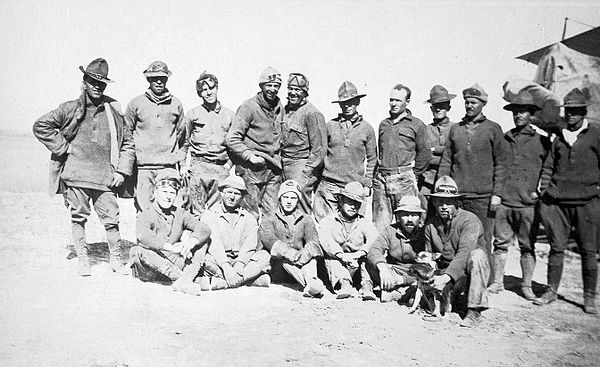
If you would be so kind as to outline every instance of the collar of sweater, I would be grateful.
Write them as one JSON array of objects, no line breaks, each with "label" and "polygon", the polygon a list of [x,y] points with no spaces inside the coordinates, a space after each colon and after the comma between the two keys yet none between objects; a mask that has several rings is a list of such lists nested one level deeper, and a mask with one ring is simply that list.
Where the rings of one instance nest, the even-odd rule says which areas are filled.
[{"label": "collar of sweater", "polygon": [[510,130],[509,130],[507,134],[510,138],[514,140],[514,138],[518,135],[527,135],[532,136],[536,135],[537,131],[530,125],[528,125],[522,129],[514,128]]},{"label": "collar of sweater", "polygon": [[294,224],[298,222],[302,219],[303,215],[302,211],[297,208],[290,214],[286,214],[281,207],[280,205],[275,213],[275,214],[279,219],[285,222]]},{"label": "collar of sweater", "polygon": [[390,113],[390,117],[388,119],[394,124],[398,123],[405,119],[412,120],[412,114],[410,110],[409,109],[405,109],[403,112],[398,115],[395,116]]},{"label": "collar of sweater", "polygon": [[219,101],[217,101],[213,109],[210,108],[212,107],[204,103],[202,105],[207,112],[209,112],[213,111],[218,114],[219,113],[221,109],[221,105]]},{"label": "collar of sweater", "polygon": [[581,127],[575,131],[571,131],[567,129],[562,129],[562,134],[565,141],[571,148],[577,140],[579,134],[587,129],[589,125],[588,119],[584,119]]},{"label": "collar of sweater", "polygon": [[149,100],[156,104],[161,104],[166,103],[172,100],[172,96],[168,89],[165,89],[165,92],[161,95],[159,96],[154,93],[151,89],[147,89],[149,90],[146,90],[145,94]]},{"label": "collar of sweater", "polygon": [[276,110],[279,106],[279,101],[280,101],[279,97],[276,97],[272,104],[267,101],[266,100],[262,91],[257,93],[257,100],[260,107],[266,110],[271,111]]},{"label": "collar of sweater", "polygon": [[465,125],[469,123],[469,122],[478,123],[485,122],[483,121],[487,120],[486,116],[482,113],[472,119],[468,119],[467,115],[462,118],[462,121]]},{"label": "collar of sweater", "polygon": [[350,121],[353,125],[361,120],[362,120],[362,115],[355,113],[350,119],[346,119],[342,114],[338,114],[338,117],[335,119],[339,122],[343,122]]},{"label": "collar of sweater", "polygon": [[286,113],[296,111],[306,104],[308,102],[306,98],[302,100],[302,102],[296,105],[290,105],[288,102],[285,107]]},{"label": "collar of sweater", "polygon": [[450,122],[448,117],[443,118],[445,119],[439,120],[434,119],[432,123],[433,126],[445,126],[449,124]]},{"label": "collar of sweater", "polygon": [[166,209],[162,208],[158,203],[156,200],[153,203],[153,207],[156,212],[162,217],[173,216],[177,208],[174,206],[169,207],[171,208]]}]

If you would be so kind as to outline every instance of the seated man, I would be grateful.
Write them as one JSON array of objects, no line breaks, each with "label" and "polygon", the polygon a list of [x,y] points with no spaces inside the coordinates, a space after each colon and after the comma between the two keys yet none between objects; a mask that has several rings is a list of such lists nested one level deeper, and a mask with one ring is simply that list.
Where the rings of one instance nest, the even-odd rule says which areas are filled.
[{"label": "seated man", "polygon": [[[367,269],[374,283],[380,285],[381,291],[381,302],[387,302],[398,299],[402,294],[397,291],[400,287],[409,285],[414,282],[414,278],[408,274],[410,264],[414,263],[418,253],[425,250],[423,231],[420,221],[421,214],[425,212],[422,208],[420,200],[416,196],[406,195],[401,198],[394,212],[396,221],[385,227],[373,244],[367,255]],[[362,297],[366,299],[376,299],[371,291],[370,298]]]},{"label": "seated man", "polygon": [[[170,167],[162,170],[156,175],[153,202],[150,209],[140,213],[137,220],[136,229],[138,244],[130,249],[130,259],[133,269],[133,276],[144,281],[154,280],[156,274],[164,276],[173,282],[173,289],[189,294],[200,295],[200,285],[193,282],[201,268],[206,252],[207,244],[211,232],[210,228],[184,209],[175,207],[174,202],[181,184],[178,172]],[[184,230],[192,231],[191,235],[183,236]]]},{"label": "seated man", "polygon": [[425,244],[427,251],[442,253],[437,262],[442,275],[434,276],[434,288],[442,292],[446,286],[451,287],[451,294],[456,295],[464,290],[464,284],[468,285],[468,311],[465,318],[461,321],[460,326],[467,327],[474,327],[480,322],[481,311],[487,307],[487,284],[490,272],[490,268],[485,250],[485,242],[482,224],[476,215],[458,207],[460,195],[455,181],[448,176],[442,176],[435,184],[433,193],[429,195],[436,211],[435,215],[428,221],[425,227]]},{"label": "seated man", "polygon": [[359,209],[365,202],[365,191],[363,185],[357,181],[349,182],[337,195],[338,207],[336,212],[331,213],[323,218],[319,224],[319,238],[325,254],[325,263],[331,284],[339,299],[351,297],[354,293],[352,278],[360,266],[361,294],[372,293],[372,284],[365,265],[366,256],[373,242],[377,239],[379,232],[371,221],[359,214]]},{"label": "seated man", "polygon": [[299,184],[293,180],[288,180],[281,184],[278,194],[279,206],[275,213],[263,219],[259,228],[259,238],[265,248],[269,250],[272,258],[282,260],[283,267],[298,283],[304,287],[304,296],[318,298],[322,297],[324,286],[321,280],[317,276],[317,258],[323,255],[318,238],[318,234],[312,217],[304,213],[299,207],[299,200],[301,196],[301,190]]},{"label": "seated man", "polygon": [[213,290],[237,287],[243,285],[270,286],[270,278],[268,274],[270,268],[270,255],[266,250],[258,250],[257,231],[259,227],[254,216],[240,206],[243,196],[248,194],[244,181],[241,177],[233,175],[220,182],[218,186],[222,199],[221,203],[204,212],[202,221],[208,224],[212,230],[211,241],[204,266],[204,276],[211,277],[209,289]]}]

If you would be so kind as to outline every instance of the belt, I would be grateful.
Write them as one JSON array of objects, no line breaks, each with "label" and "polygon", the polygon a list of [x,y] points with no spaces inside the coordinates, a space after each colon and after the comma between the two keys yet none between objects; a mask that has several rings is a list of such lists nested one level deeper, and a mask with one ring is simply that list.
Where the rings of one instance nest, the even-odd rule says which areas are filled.
[{"label": "belt", "polygon": [[223,165],[227,163],[228,161],[228,159],[209,159],[203,156],[197,156],[192,154],[192,160],[195,160],[207,163],[218,165]]},{"label": "belt", "polygon": [[403,166],[405,167],[400,167],[388,168],[378,167],[378,173],[379,173],[383,176],[388,176],[401,173],[406,172],[409,170],[413,170],[411,166]]}]

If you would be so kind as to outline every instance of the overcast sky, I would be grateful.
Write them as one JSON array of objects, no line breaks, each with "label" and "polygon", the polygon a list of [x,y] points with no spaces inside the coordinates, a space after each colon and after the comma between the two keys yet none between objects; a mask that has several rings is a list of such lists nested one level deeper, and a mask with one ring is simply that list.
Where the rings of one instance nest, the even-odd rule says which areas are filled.
[{"label": "overcast sky", "polygon": [[[506,128],[512,125],[510,114],[502,110],[502,84],[511,76],[532,80],[536,67],[514,57],[560,40],[565,16],[595,26],[600,26],[600,4],[596,1],[506,1],[300,1],[14,1],[0,0],[0,11],[3,17],[0,27],[0,80],[3,92],[0,101],[0,131],[29,133],[34,120],[60,103],[78,97],[81,75],[78,65],[86,66],[93,58],[105,57],[110,65],[109,77],[115,80],[104,92],[120,101],[124,109],[129,101],[148,87],[142,72],[154,59],[166,61],[173,73],[168,83],[169,90],[182,100],[186,111],[200,103],[195,91],[195,80],[204,69],[220,78],[219,97],[223,104],[233,110],[258,91],[258,75],[269,64],[282,72],[285,80],[290,72],[303,72],[310,78],[310,100],[330,119],[338,114],[338,107],[330,102],[336,99],[339,85],[346,79],[354,82],[361,93],[367,93],[358,110],[375,127],[387,115],[389,90],[395,83],[402,83],[414,90],[409,109],[428,124],[432,116],[425,101],[433,84],[441,84],[457,95],[450,116],[455,121],[464,115],[461,90],[477,82],[489,93],[490,101],[483,113]],[[590,29],[569,21],[567,37]],[[285,84],[278,95],[285,101]]]}]

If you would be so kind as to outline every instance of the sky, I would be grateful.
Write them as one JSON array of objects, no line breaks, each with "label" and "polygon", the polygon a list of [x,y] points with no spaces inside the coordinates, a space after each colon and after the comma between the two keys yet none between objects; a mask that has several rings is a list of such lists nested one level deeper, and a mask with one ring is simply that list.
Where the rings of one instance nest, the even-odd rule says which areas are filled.
[{"label": "sky", "polygon": [[[131,99],[145,91],[148,85],[141,72],[154,60],[164,60],[173,73],[166,87],[182,101],[186,111],[200,103],[195,88],[195,80],[204,69],[219,76],[219,98],[223,105],[235,111],[242,102],[258,92],[258,76],[269,65],[283,73],[284,82],[290,72],[303,72],[310,80],[310,100],[329,120],[337,115],[340,107],[330,102],[337,99],[337,89],[346,79],[357,85],[359,93],[367,93],[358,110],[375,128],[388,114],[389,90],[399,82],[413,89],[409,107],[414,115],[429,123],[431,116],[426,100],[433,85],[441,84],[458,97],[453,102],[449,116],[456,122],[465,114],[460,91],[477,82],[490,94],[484,113],[507,129],[513,125],[510,113],[503,111],[502,84],[509,78],[533,79],[536,67],[514,57],[560,40],[565,17],[600,27],[600,2],[594,1],[377,1],[355,0],[319,1],[315,0],[263,1],[22,1],[0,0],[0,11],[4,18],[0,26],[0,83],[3,91],[0,100],[0,133],[31,134],[31,126],[39,116],[78,96],[82,74],[78,69],[98,57],[104,57],[109,63],[109,78],[115,80],[104,92],[121,102],[123,111]],[[569,21],[566,37],[586,31],[588,27]],[[278,94],[285,104],[286,83]]]}]

